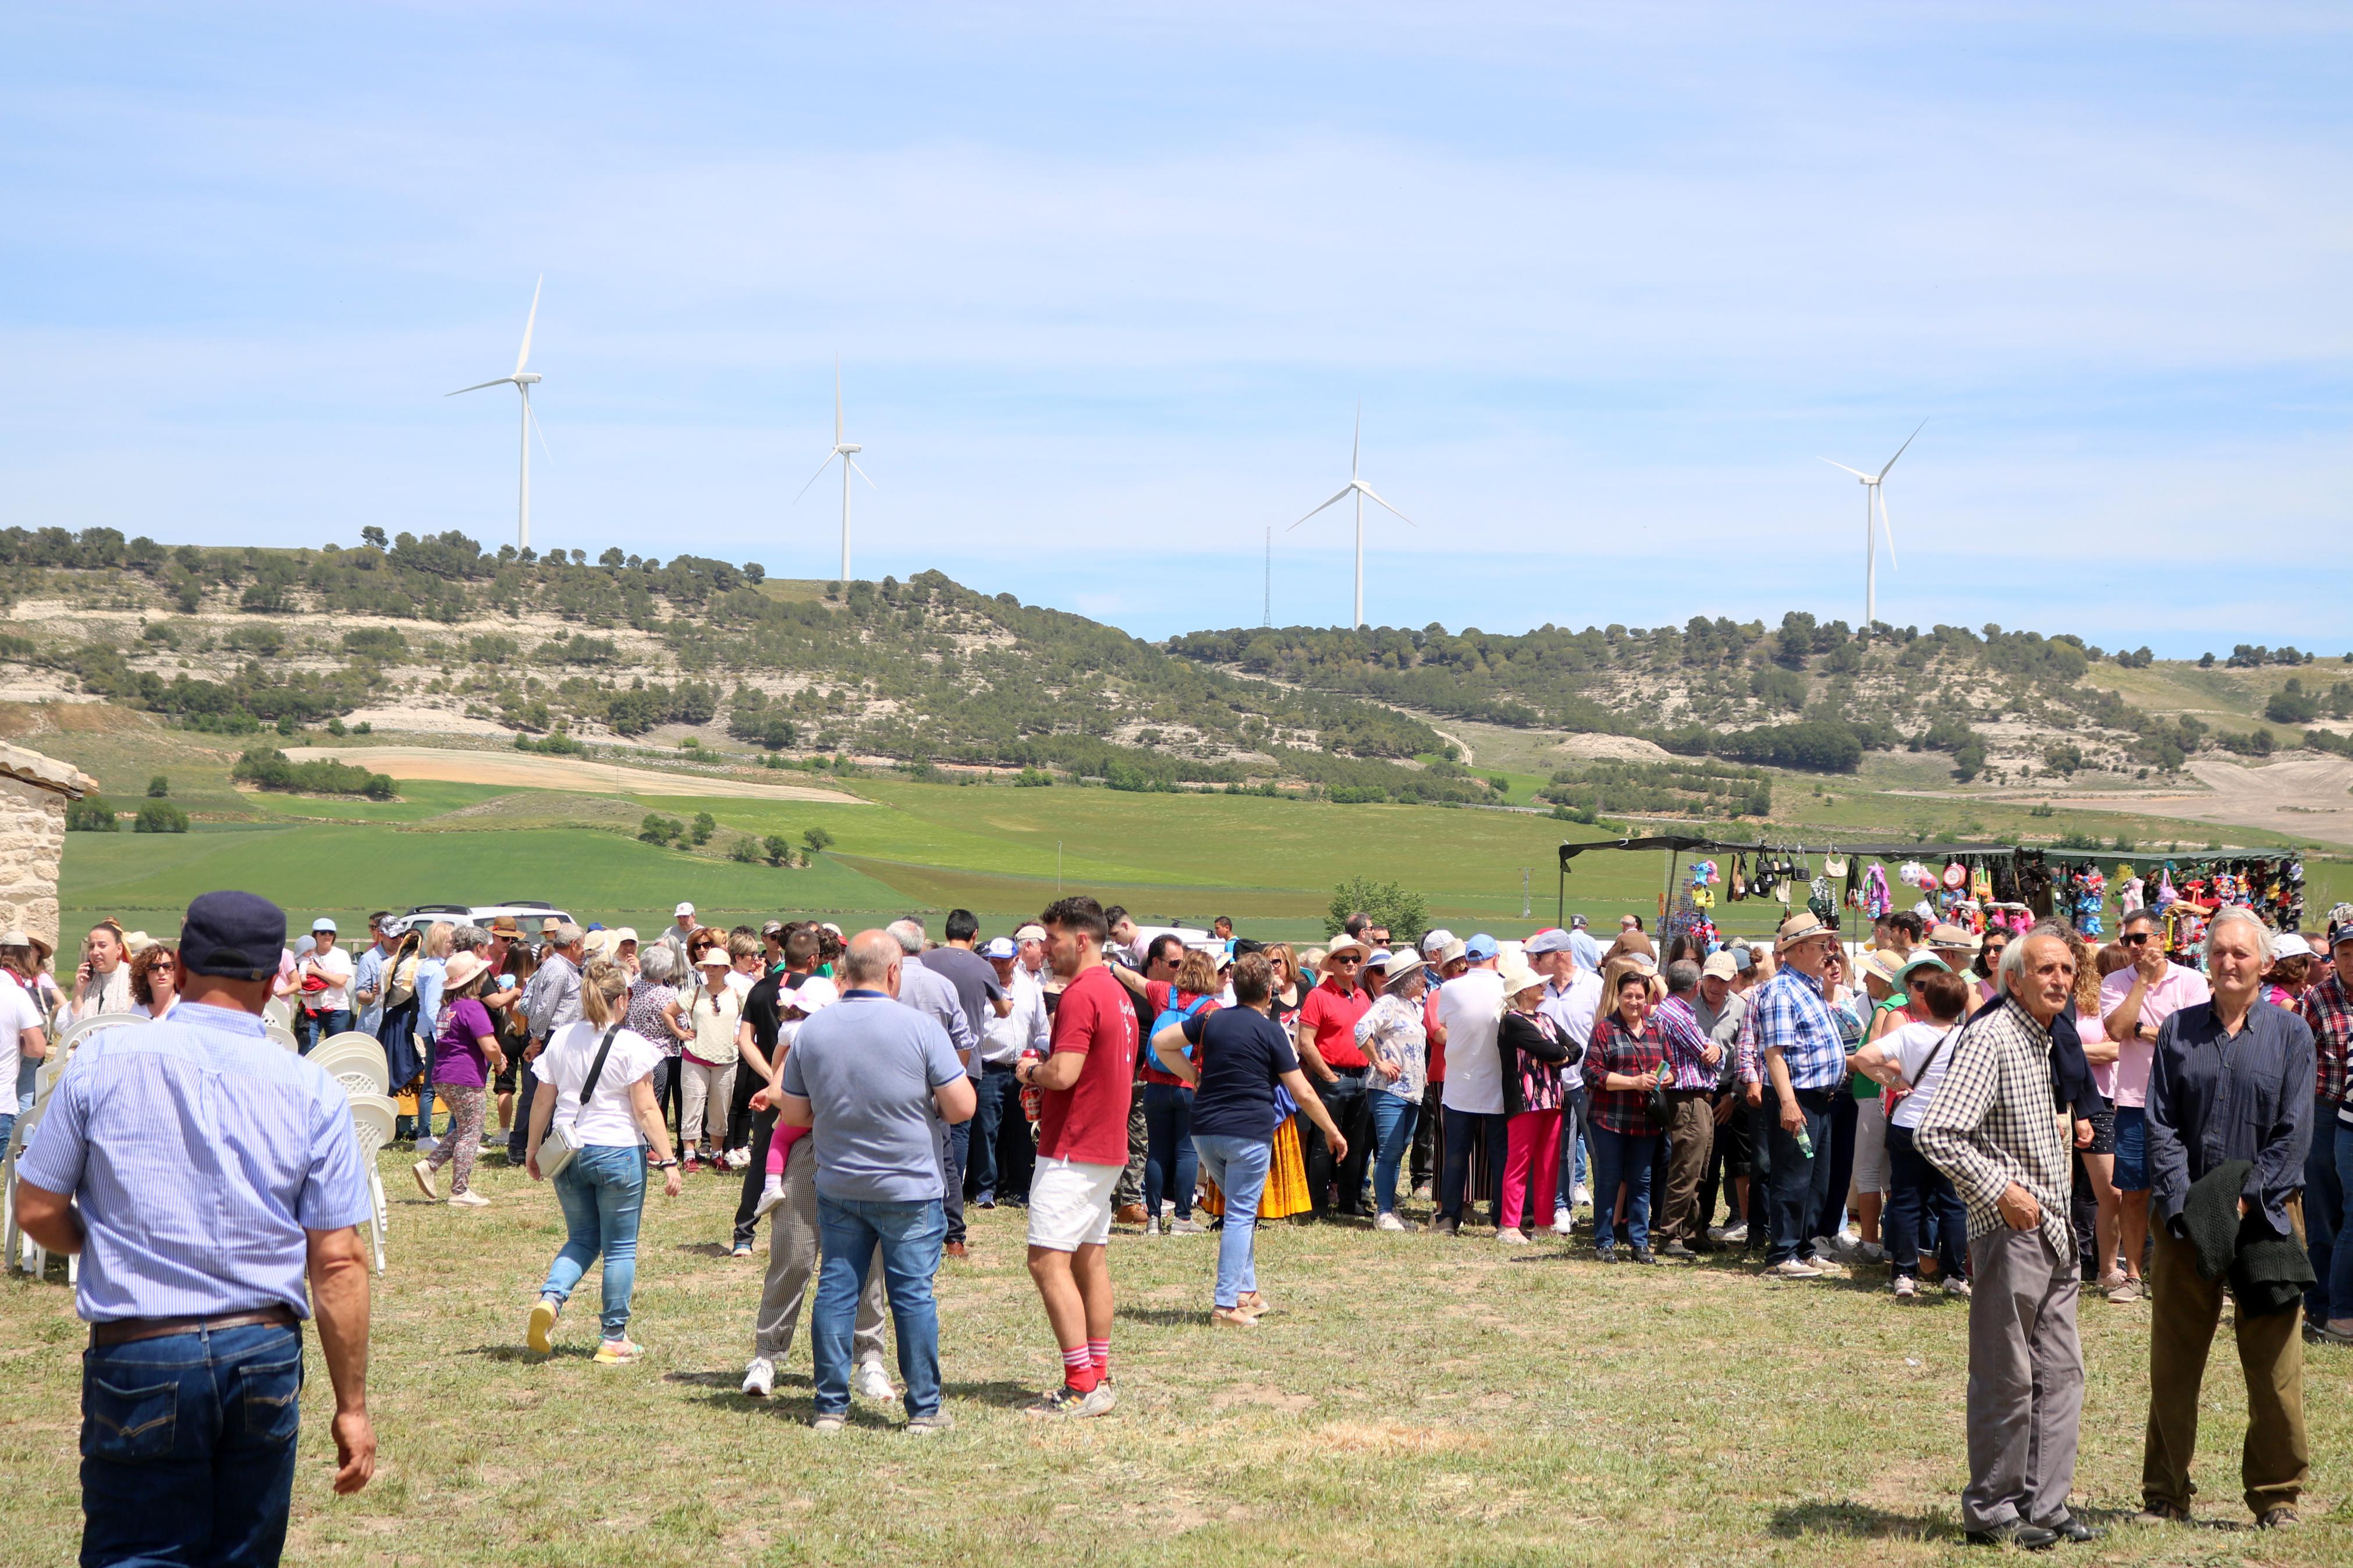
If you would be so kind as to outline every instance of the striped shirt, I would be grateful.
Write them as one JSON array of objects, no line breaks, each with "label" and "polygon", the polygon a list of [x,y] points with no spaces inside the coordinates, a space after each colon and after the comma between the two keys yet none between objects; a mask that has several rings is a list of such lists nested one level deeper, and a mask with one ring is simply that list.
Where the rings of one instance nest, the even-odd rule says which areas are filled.
[{"label": "striped shirt", "polygon": [[1792,1090],[1826,1089],[1845,1082],[1847,1052],[1840,1023],[1816,978],[1791,965],[1781,969],[1755,994],[1751,1012],[1760,1057],[1778,1048],[1785,1059]]},{"label": "striped shirt", "polygon": [[2013,1182],[2031,1194],[2041,1209],[2040,1230],[2060,1258],[2072,1260],[2075,1255],[2070,1212],[2072,1187],[2070,1151],[2060,1136],[2052,1089],[2051,1035],[2012,997],[1966,1024],[1948,1048],[1949,1063],[1917,1126],[1915,1136],[1919,1152],[1949,1178],[1968,1206],[1970,1240],[2007,1228],[1997,1205]]},{"label": "striped shirt", "polygon": [[368,1222],[374,1205],[344,1089],[322,1069],[270,1042],[259,1016],[182,1001],[164,1022],[105,1032],[83,1041],[51,1096],[20,1165],[21,1179],[45,1191],[76,1197],[86,1237],[77,1307],[86,1321],[222,1315],[281,1304],[308,1318],[306,1231],[334,1231]]},{"label": "striped shirt", "polygon": [[1713,1043],[1688,1001],[1681,996],[1669,996],[1652,1014],[1652,1023],[1664,1048],[1664,1057],[1673,1074],[1669,1088],[1679,1090],[1713,1089],[1716,1083],[1716,1068],[1706,1062],[1704,1055]]},{"label": "striped shirt", "polygon": [[2348,1057],[2353,1057],[2353,1000],[2340,974],[2333,968],[2303,997],[2298,1011],[2314,1034],[2317,1058],[2316,1080],[2316,1097],[2341,1108],[2347,1102],[2348,1091]]}]

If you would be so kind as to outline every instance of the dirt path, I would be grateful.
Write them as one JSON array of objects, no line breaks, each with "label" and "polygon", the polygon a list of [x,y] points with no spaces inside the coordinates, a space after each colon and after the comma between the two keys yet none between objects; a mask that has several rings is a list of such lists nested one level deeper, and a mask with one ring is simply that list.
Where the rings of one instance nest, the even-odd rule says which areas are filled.
[{"label": "dirt path", "polygon": [[2187,771],[2207,788],[2197,792],[2147,793],[2009,790],[1969,795],[1911,790],[1886,793],[1952,801],[1998,799],[2015,804],[2045,798],[2071,806],[2256,828],[2336,844],[2353,844],[2353,762],[2332,756],[2294,756],[2258,768],[2213,757],[2189,762]]},{"label": "dirt path", "polygon": [[293,747],[285,753],[292,760],[329,759],[365,766],[398,780],[428,780],[514,787],[558,788],[596,794],[760,799],[850,805],[870,804],[839,791],[796,784],[773,784],[677,773],[565,757],[402,746],[351,748]]}]

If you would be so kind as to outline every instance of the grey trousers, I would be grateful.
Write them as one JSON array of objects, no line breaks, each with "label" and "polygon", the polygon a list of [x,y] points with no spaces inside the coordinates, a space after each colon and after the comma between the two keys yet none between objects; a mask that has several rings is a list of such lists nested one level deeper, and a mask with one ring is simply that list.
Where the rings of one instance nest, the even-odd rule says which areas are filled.
[{"label": "grey trousers", "polygon": [[1148,1133],[1140,1084],[1132,1088],[1128,1128],[1128,1152],[1125,1163],[1114,1187],[1113,1201],[1115,1207],[1141,1205],[1144,1194],[1143,1183],[1148,1148]]},{"label": "grey trousers", "polygon": [[[770,1212],[769,1256],[755,1325],[755,1354],[780,1363],[787,1356],[804,1301],[815,1277],[820,1256],[813,1142],[805,1137],[793,1147],[783,1175],[784,1200]],[[883,1362],[884,1274],[878,1245],[854,1325],[854,1359],[859,1362]]]},{"label": "grey trousers", "polygon": [[2021,1232],[2005,1228],[1971,1240],[1970,1355],[1967,1395],[1967,1438],[1970,1479],[1962,1498],[1962,1523],[1968,1531],[1991,1530],[2017,1519],[2046,1526],[2065,1514],[2075,1466],[2084,1378],[2076,1323],[2079,1277],[2075,1259],[2055,1249],[2040,1228]]}]

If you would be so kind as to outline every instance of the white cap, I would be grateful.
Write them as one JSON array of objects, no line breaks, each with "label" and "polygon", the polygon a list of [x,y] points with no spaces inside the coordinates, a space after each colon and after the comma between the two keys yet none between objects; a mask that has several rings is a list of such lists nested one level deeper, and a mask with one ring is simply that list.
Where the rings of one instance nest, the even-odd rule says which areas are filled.
[{"label": "white cap", "polygon": [[733,968],[733,960],[724,944],[715,943],[705,948],[701,958],[697,961],[696,968],[710,967]]},{"label": "white cap", "polygon": [[812,1014],[841,999],[839,989],[833,981],[824,976],[811,976],[799,987],[780,993],[778,1003],[783,1010]]},{"label": "white cap", "polygon": [[676,907],[673,911],[674,918],[681,917],[690,918],[695,914],[695,906],[690,901],[681,901]]},{"label": "white cap", "polygon": [[2314,951],[2308,942],[2299,933],[2288,932],[2274,936],[2271,945],[2271,957],[2275,961],[2296,957],[2311,956]]}]

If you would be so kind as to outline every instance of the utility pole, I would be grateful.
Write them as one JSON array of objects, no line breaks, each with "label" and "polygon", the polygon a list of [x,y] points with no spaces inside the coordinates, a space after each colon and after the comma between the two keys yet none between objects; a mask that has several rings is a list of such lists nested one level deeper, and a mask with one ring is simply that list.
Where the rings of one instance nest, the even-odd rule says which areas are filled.
[{"label": "utility pole", "polygon": [[1265,585],[1261,626],[1271,629],[1271,538],[1272,529],[1269,524],[1266,529],[1265,559]]}]

